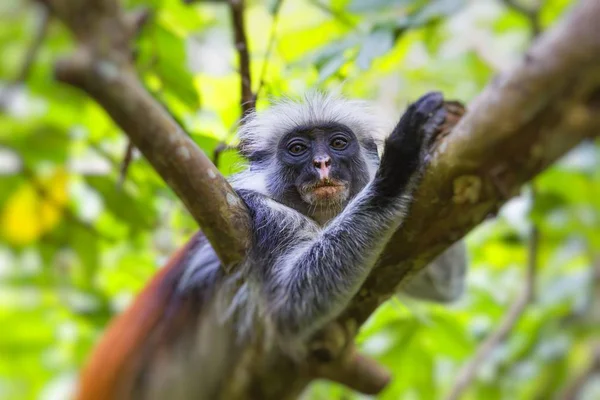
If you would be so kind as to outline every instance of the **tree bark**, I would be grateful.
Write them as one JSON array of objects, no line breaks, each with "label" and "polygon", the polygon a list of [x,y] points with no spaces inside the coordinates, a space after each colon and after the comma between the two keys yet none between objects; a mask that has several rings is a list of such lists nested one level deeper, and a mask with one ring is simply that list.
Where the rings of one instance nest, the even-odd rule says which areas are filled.
[{"label": "tree bark", "polygon": [[[234,389],[243,398],[293,398],[314,378],[327,378],[364,392],[376,393],[388,383],[385,374],[364,357],[356,355],[353,340],[358,328],[381,303],[391,296],[406,277],[421,268],[483,220],[496,214],[501,205],[518,193],[521,186],[583,140],[600,133],[600,37],[597,33],[597,21],[600,17],[600,1],[584,0],[559,24],[536,41],[518,64],[495,78],[477,99],[473,101],[467,113],[452,132],[439,140],[432,162],[419,189],[408,221],[393,237],[378,265],[344,312],[312,339],[309,348],[313,350],[304,362],[294,363],[282,356],[267,364],[252,359],[238,367],[245,370],[244,387]],[[199,223],[223,262],[231,266],[243,256],[248,236],[248,215],[241,201],[211,163],[182,130],[141,86],[133,70],[129,42],[135,32],[136,20],[123,13],[116,0],[44,0],[55,14],[71,29],[79,46],[73,57],[57,66],[57,77],[84,90],[103,106],[179,196]]]},{"label": "tree bark", "polygon": [[169,114],[144,88],[137,77],[133,64],[130,43],[148,15],[142,11],[124,12],[117,0],[41,0],[72,32],[78,45],[74,53],[68,58],[57,63],[55,74],[58,79],[85,91],[99,103],[120,127],[182,201],[205,233],[226,269],[229,270],[244,257],[249,236],[249,217],[245,205],[213,164]]}]

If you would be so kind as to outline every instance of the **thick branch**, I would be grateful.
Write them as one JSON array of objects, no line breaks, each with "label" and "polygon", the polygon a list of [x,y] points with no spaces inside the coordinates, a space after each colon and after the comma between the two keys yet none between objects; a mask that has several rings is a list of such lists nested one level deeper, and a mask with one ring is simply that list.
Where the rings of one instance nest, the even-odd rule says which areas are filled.
[{"label": "thick branch", "polygon": [[153,99],[143,87],[136,75],[131,60],[130,41],[139,29],[142,13],[125,14],[121,9],[117,0],[98,0],[83,2],[64,0],[44,0],[50,7],[53,13],[67,25],[73,33],[79,45],[72,57],[57,64],[56,74],[59,79],[84,90],[104,108],[180,198],[204,231],[224,265],[229,268],[243,257],[248,236],[248,214],[244,204],[211,162],[158,102]]},{"label": "thick branch", "polygon": [[[600,37],[595,34],[600,13],[600,3],[592,0],[581,2],[569,16],[551,31],[541,36],[517,65],[495,78],[479,97],[474,100],[467,113],[452,132],[437,147],[432,162],[416,195],[416,199],[407,222],[394,236],[385,250],[379,264],[337,322],[341,326],[360,326],[378,306],[392,295],[403,280],[431,261],[452,243],[458,240],[479,223],[496,213],[507,200],[519,193],[521,185],[539,173],[583,140],[598,135],[600,130]],[[334,357],[343,357],[347,344],[333,346],[328,349]]]},{"label": "thick branch", "polygon": [[383,300],[387,299],[406,276],[419,269],[485,219],[496,214],[500,206],[519,192],[521,185],[543,170],[584,139],[600,134],[600,37],[596,34],[596,21],[600,16],[600,3],[593,0],[587,0],[580,3],[574,12],[553,30],[539,38],[518,65],[494,79],[478,98],[470,105],[469,110],[453,131],[436,149],[432,163],[418,191],[410,216],[402,229],[397,232],[386,248],[379,264],[341,319],[354,319],[360,325]]}]

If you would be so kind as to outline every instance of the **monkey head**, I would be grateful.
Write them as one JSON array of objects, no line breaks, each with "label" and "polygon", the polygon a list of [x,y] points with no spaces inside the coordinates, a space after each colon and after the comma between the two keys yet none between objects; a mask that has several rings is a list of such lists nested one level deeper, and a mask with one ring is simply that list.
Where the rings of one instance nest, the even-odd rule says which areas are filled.
[{"label": "monkey head", "polygon": [[310,207],[338,207],[343,204],[365,186],[369,179],[368,169],[361,155],[361,149],[355,134],[347,126],[337,123],[323,123],[303,127],[299,126],[284,135],[279,142],[277,152],[277,160],[280,165],[282,178],[286,196],[300,200]]},{"label": "monkey head", "polygon": [[241,153],[249,160],[249,169],[234,179],[237,187],[250,189],[264,194],[283,204],[296,210],[320,223],[324,223],[339,214],[353,197],[361,191],[373,177],[379,162],[378,147],[383,141],[387,127],[365,102],[344,99],[328,94],[314,92],[306,95],[303,101],[283,100],[261,113],[251,113],[245,120],[239,132]]}]

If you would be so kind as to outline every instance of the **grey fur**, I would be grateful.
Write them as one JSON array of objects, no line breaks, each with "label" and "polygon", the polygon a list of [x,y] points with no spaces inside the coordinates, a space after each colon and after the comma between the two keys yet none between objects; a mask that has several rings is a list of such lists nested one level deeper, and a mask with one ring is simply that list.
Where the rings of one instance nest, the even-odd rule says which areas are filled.
[{"label": "grey fur", "polygon": [[[245,337],[256,320],[266,321],[267,332],[271,337],[301,342],[327,321],[332,319],[345,307],[367,277],[388,240],[403,222],[412,201],[412,194],[427,160],[427,144],[436,124],[440,123],[441,95],[432,94],[425,96],[411,107],[388,138],[381,163],[376,148],[369,148],[370,142],[381,143],[381,124],[362,102],[349,101],[314,92],[302,102],[285,101],[263,114],[250,114],[240,132],[241,148],[250,161],[248,169],[232,178],[231,182],[250,209],[253,225],[253,244],[239,276],[225,279],[226,284],[241,279],[244,283],[230,296],[224,296],[228,316],[234,315],[238,319],[237,328]],[[339,122],[353,130],[362,148],[355,163],[366,184],[356,196],[331,207],[324,215],[306,208],[306,204],[284,204],[284,199],[274,189],[280,180],[291,179],[283,174],[277,156],[278,142],[283,135],[298,126],[308,127],[327,122]],[[416,297],[440,300],[455,298],[461,292],[465,266],[464,253],[451,249],[441,261],[424,270],[425,279],[417,277],[406,292]],[[218,265],[213,251],[193,257],[178,288],[184,291],[198,286],[203,276],[212,276]]]},{"label": "grey fur", "polygon": [[[204,399],[225,398],[228,374],[239,362],[248,341],[265,347],[276,346],[294,356],[302,354],[306,338],[343,310],[365,280],[392,234],[401,226],[413,199],[413,192],[427,163],[429,142],[443,115],[441,94],[427,94],[410,106],[388,137],[380,160],[382,138],[378,118],[361,102],[347,101],[336,97],[315,93],[298,103],[288,100],[263,114],[251,114],[240,133],[243,153],[249,158],[249,169],[231,179],[234,187],[248,206],[252,223],[252,245],[246,258],[233,274],[226,275],[206,237],[199,233],[191,239],[185,251],[170,267],[154,290],[168,305],[160,311],[160,320],[145,339],[140,356],[133,361],[138,367],[133,385],[125,387],[122,398],[162,399],[167,397]],[[352,138],[360,143],[360,150],[350,153],[353,158],[344,171],[352,171],[353,186],[344,197],[320,210],[300,203],[300,198],[284,198],[280,188],[295,177],[285,172],[277,154],[282,136],[299,126],[306,128],[333,122],[333,136],[339,134],[336,124],[342,124],[353,132]],[[452,248],[436,262],[414,277],[404,291],[416,297],[443,301],[455,298],[462,290],[465,268],[464,246],[460,243]],[[304,168],[310,164],[298,161]]]}]

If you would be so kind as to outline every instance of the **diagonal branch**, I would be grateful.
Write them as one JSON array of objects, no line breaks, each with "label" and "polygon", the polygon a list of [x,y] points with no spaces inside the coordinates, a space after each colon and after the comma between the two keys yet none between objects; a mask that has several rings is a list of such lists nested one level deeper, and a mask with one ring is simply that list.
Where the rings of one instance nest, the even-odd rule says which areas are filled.
[{"label": "diagonal branch", "polygon": [[[558,25],[535,42],[519,64],[495,78],[471,105],[452,133],[439,143],[430,166],[416,194],[416,198],[406,223],[392,238],[384,251],[378,267],[371,273],[359,292],[335,323],[341,326],[360,326],[382,302],[388,299],[406,277],[423,267],[479,223],[495,214],[508,199],[519,193],[521,185],[539,173],[583,140],[600,134],[600,39],[596,34],[596,20],[600,17],[600,3],[593,0],[584,0]],[[347,342],[328,347],[332,358],[342,357],[349,347]]]},{"label": "diagonal branch", "polygon": [[185,204],[187,208],[202,228],[227,270],[243,257],[248,236],[248,215],[245,205],[210,161],[161,105],[149,95],[137,77],[133,66],[130,42],[139,29],[141,17],[139,12],[128,14],[124,13],[117,0],[96,0],[84,2],[65,0],[43,0],[51,10],[72,32],[79,46],[71,57],[58,63],[55,73],[58,79],[84,90],[104,108]]},{"label": "diagonal branch", "polygon": [[584,139],[598,135],[600,131],[600,39],[596,34],[596,18],[600,18],[600,3],[593,0],[585,0],[560,24],[537,40],[520,63],[495,78],[470,106],[468,111],[455,128],[437,147],[431,164],[418,191],[410,215],[402,229],[397,232],[387,246],[379,265],[370,276],[361,290],[362,295],[355,298],[340,320],[354,319],[360,325],[376,308],[381,302],[393,294],[399,282],[409,274],[421,268],[483,220],[496,214],[501,205],[519,192],[521,185],[539,173]]}]

